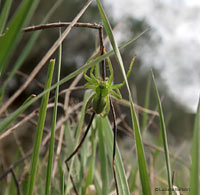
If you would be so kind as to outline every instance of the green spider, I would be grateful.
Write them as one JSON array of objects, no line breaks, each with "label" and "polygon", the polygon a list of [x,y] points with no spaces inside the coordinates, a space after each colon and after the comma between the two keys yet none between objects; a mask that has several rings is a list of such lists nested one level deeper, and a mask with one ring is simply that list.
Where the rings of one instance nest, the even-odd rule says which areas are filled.
[{"label": "green spider", "polygon": [[[85,110],[86,111],[91,103],[96,114],[100,114],[101,117],[106,117],[109,113],[110,108],[109,97],[112,96],[118,99],[121,99],[122,97],[120,92],[119,89],[120,88],[125,84],[125,81],[119,84],[112,85],[113,79],[113,69],[110,61],[108,57],[107,60],[109,68],[110,73],[110,77],[106,77],[104,81],[102,78],[98,78],[93,74],[94,68],[95,66],[92,67],[90,71],[90,77],[86,75],[87,71],[87,69],[84,73],[84,78],[88,81],[85,85],[85,88],[91,89],[93,90],[93,94],[89,99],[86,105]],[[127,78],[128,78],[132,69],[133,64],[135,59],[135,57],[133,57],[127,75],[126,74]]]}]

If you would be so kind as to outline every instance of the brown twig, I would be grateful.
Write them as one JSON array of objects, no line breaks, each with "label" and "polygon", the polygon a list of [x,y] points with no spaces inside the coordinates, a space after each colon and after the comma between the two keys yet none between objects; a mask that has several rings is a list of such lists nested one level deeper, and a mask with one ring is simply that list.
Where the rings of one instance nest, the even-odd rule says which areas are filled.
[{"label": "brown twig", "polygon": [[[24,32],[28,32],[32,31],[41,30],[52,28],[64,27],[68,27],[71,23],[72,22],[58,22],[54,23],[51,23],[38,25],[27,27],[23,29]],[[99,24],[83,23],[77,23],[73,25],[75,26],[73,27],[82,27],[87,28],[98,29],[102,29],[103,27],[103,26]]]},{"label": "brown twig", "polygon": [[[157,150],[163,153],[164,153],[164,149],[163,148],[156,145],[150,143],[146,141],[143,141],[143,142],[145,146],[150,148],[154,150]],[[179,155],[174,155],[174,153],[170,152],[169,151],[169,155],[173,158],[178,161],[187,168],[189,167],[189,163],[188,165],[185,160],[184,160],[179,157],[177,156]],[[119,126],[118,129],[122,131],[128,136],[129,136],[133,137],[134,135],[132,131],[128,131],[123,128]]]},{"label": "brown twig", "polygon": [[[103,39],[103,28],[100,28],[99,33],[100,47],[100,55],[103,55],[105,52],[104,44]],[[105,60],[102,60],[101,65],[102,77],[103,81],[105,81],[106,75],[106,71]]]},{"label": "brown twig", "polygon": [[[59,92],[59,95],[64,94],[67,92],[72,91],[83,89],[85,89],[84,86],[76,86],[78,87],[73,87],[66,89],[63,90]],[[50,101],[52,101],[55,97],[56,96],[52,96],[49,100]],[[80,75],[82,75],[81,73]]]},{"label": "brown twig", "polygon": [[[158,116],[159,115],[157,111],[151,110],[143,107],[135,103],[134,104],[135,109],[136,109],[142,112],[146,112],[148,114],[154,115]],[[119,104],[130,107],[130,105],[129,101],[122,99],[123,100],[118,100],[114,98]]]},{"label": "brown twig", "polygon": [[[79,108],[81,106],[82,106],[83,103],[81,103],[83,102],[79,103],[73,106],[73,108],[68,109],[68,110],[67,113],[68,111],[67,117],[66,115],[63,119],[61,116],[61,119],[57,122],[56,127],[56,131],[61,127],[64,122],[68,119],[69,115]],[[46,144],[50,138],[51,134],[51,132],[49,132],[47,136],[46,136],[42,142],[43,147],[45,144],[46,146]]]},{"label": "brown twig", "polygon": [[24,160],[30,157],[32,153],[32,149],[25,155],[26,156],[22,158],[12,165],[10,165],[12,166],[5,171],[5,172],[0,175],[0,180],[4,179],[11,171],[12,168],[13,170],[23,162],[24,162]]},{"label": "brown twig", "polygon": [[115,101],[115,106],[120,119],[121,119],[122,124],[124,127],[126,129],[130,132],[132,132],[132,128],[130,127],[129,126],[125,120],[125,117],[122,116],[120,107],[117,101]]},{"label": "brown twig", "polygon": [[[29,121],[38,113],[39,109],[38,107],[37,109],[36,109],[32,112],[19,122],[15,125],[2,134],[0,136],[0,140],[3,139],[9,135],[17,128],[22,125],[26,122]],[[51,103],[49,104],[48,104],[47,108],[50,108],[54,106],[54,105],[55,104]],[[59,105],[62,109],[63,108],[63,104],[59,103],[58,102],[58,107]]]},{"label": "brown twig", "polygon": [[[26,79],[28,79],[29,75],[23,72],[18,70],[16,73],[17,74],[24,77]],[[43,89],[44,89],[44,85],[35,79],[33,79],[36,83],[36,85]]]}]

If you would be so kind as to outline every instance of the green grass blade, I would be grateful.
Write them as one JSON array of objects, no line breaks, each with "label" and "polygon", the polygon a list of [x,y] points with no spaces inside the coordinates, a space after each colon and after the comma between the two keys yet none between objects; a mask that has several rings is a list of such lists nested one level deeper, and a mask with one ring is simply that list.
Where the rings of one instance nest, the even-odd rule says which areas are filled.
[{"label": "green grass blade", "polygon": [[[151,78],[150,73],[148,77],[147,84],[145,98],[144,108],[148,109],[149,105],[150,94],[151,82]],[[143,114],[143,118],[142,122],[141,129],[143,132],[143,134],[146,127],[148,119],[148,115],[145,111]]]},{"label": "green grass blade", "polygon": [[[130,193],[127,180],[126,177],[124,169],[123,164],[119,150],[119,149],[116,143],[116,151],[115,164],[117,177],[119,190],[119,194],[122,195],[129,195]],[[108,156],[111,163],[112,165],[113,149],[113,135],[111,126],[108,120],[109,119],[106,119],[100,118],[101,126],[103,127],[104,141],[105,144],[108,151]]]},{"label": "green grass blade", "polygon": [[[20,68],[28,54],[29,54],[35,42],[39,36],[42,31],[38,31],[34,32],[30,39],[27,43],[25,47],[21,53],[8,76],[2,85],[0,90],[0,105],[2,104],[4,92],[9,82],[15,74],[18,69]],[[51,16],[55,11],[63,0],[58,0],[54,5],[49,11],[45,17],[42,21],[41,24],[46,23]]]},{"label": "green grass blade", "polygon": [[[52,171],[53,164],[54,148],[55,129],[56,126],[57,112],[58,97],[59,93],[59,86],[57,86],[56,89],[54,104],[53,116],[52,117],[51,135],[49,149],[48,165],[47,168],[46,184],[46,188],[45,194],[48,195],[50,194],[51,185]],[[57,82],[61,81],[60,80],[61,63],[62,49],[62,44],[60,44],[59,49],[58,65],[57,78]]]},{"label": "green grass blade", "polygon": [[200,145],[200,111],[200,99],[199,102],[198,107],[195,119],[194,128],[194,132],[192,146],[192,163],[190,175],[190,195],[199,194],[200,190],[199,189],[199,168],[200,164],[199,155],[200,149],[199,151]]},{"label": "green grass blade", "polygon": [[0,45],[3,46],[3,49],[1,49],[0,56],[0,77],[2,72],[5,68],[6,64],[9,60],[14,50],[22,35],[21,30],[28,22],[32,16],[39,2],[39,0],[24,0],[17,11],[16,15],[13,18],[10,23],[8,27],[8,30],[6,31],[4,36],[0,39]]},{"label": "green grass blade", "polygon": [[172,195],[172,184],[171,169],[169,155],[168,145],[167,140],[166,129],[164,117],[162,109],[161,101],[160,100],[159,93],[157,88],[155,79],[152,71],[152,75],[154,86],[158,107],[160,123],[161,130],[162,134],[162,138],[164,147],[164,151],[166,163],[168,179],[169,191],[169,195]]},{"label": "green grass blade", "polygon": [[[46,115],[47,108],[49,96],[50,91],[43,96],[40,108],[40,110],[37,127],[36,131],[36,135],[35,139],[33,152],[31,166],[29,182],[28,189],[28,195],[32,195],[33,193],[34,186],[36,177],[37,167],[38,162],[39,158],[39,154],[43,131]],[[49,65],[49,69],[47,75],[45,87],[45,89],[48,89],[51,85],[52,78],[53,76],[55,60],[51,60]]]},{"label": "green grass blade", "polygon": [[108,20],[106,16],[99,0],[97,0],[97,4],[105,27],[106,32],[108,36],[112,46],[115,53],[116,58],[119,64],[125,81],[129,96],[130,105],[131,109],[131,113],[133,126],[135,136],[137,152],[139,169],[143,193],[148,195],[151,194],[149,179],[147,169],[146,161],[144,153],[144,149],[142,141],[142,138],[140,133],[140,129],[138,121],[134,107],[133,103],[130,89],[128,83],[124,67],[121,55],[113,34],[111,27]]},{"label": "green grass blade", "polygon": [[[69,125],[69,121],[67,121],[65,125],[65,141],[67,144],[66,151],[67,149],[66,156],[67,156],[71,154],[71,151],[73,151],[75,146],[75,143],[73,143],[73,138],[71,134],[72,130]],[[71,185],[71,183],[70,176],[74,161],[74,157],[71,161],[70,168],[70,173],[69,171],[68,176],[66,180],[66,184],[65,193],[66,195],[69,194],[70,189]]]},{"label": "green grass blade", "polygon": [[131,103],[131,113],[133,124],[135,138],[137,151],[138,161],[139,170],[141,183],[142,185],[143,194],[147,194],[147,195],[151,194],[150,187],[149,178],[147,170],[147,166],[144,151],[144,147],[142,141],[142,139],[138,122],[135,110],[134,111],[134,106],[132,102]]},{"label": "green grass blade", "polygon": [[[87,162],[88,158],[87,160],[88,149],[89,139],[91,132],[90,130],[82,145],[80,149],[80,170],[78,174],[79,175],[77,185],[77,189],[79,194],[85,195],[84,190],[86,190],[82,187],[83,183],[83,180],[85,180],[84,176],[85,174],[85,167],[87,166]],[[74,168],[75,166],[77,170],[77,167],[75,163]]]},{"label": "green grass blade", "polygon": [[5,1],[5,2],[0,15],[0,34],[4,32],[4,29],[6,24],[10,9],[12,2],[12,0],[9,0]]},{"label": "green grass blade", "polygon": [[[95,65],[108,57],[114,53],[114,51],[112,50],[103,55],[84,65],[61,80],[57,83],[53,85],[49,88],[45,90],[34,98],[29,102],[25,104],[12,113],[6,118],[1,120],[0,123],[0,133],[6,130],[6,129],[17,117],[20,114],[32,104],[42,97],[45,94],[50,91],[54,89],[59,85],[61,85],[73,78],[79,74],[83,72],[89,68],[94,66]],[[130,44],[138,38],[139,38],[141,34],[139,34],[139,35],[126,42],[119,47],[119,48],[123,48]]]},{"label": "green grass blade", "polygon": [[137,184],[136,183],[137,179],[138,167],[134,168],[136,169],[132,169],[130,176],[128,180],[128,181],[130,188],[130,192],[132,192],[137,188]]},{"label": "green grass blade", "polygon": [[64,195],[64,175],[61,163],[60,159],[58,159],[58,164],[59,176],[60,190],[61,193],[59,194]]},{"label": "green grass blade", "polygon": [[106,154],[104,141],[103,134],[103,128],[102,124],[100,120],[97,120],[98,134],[99,139],[98,143],[99,149],[99,158],[101,169],[101,176],[102,186],[102,190],[101,194],[108,194],[109,190],[108,185],[109,181],[108,172],[108,163]]},{"label": "green grass blade", "polygon": [[[161,130],[157,139],[156,146],[161,147],[162,147],[162,142],[163,144],[162,139],[162,132]],[[161,151],[156,149],[153,155],[153,160],[155,164],[156,160],[156,159],[159,155]],[[170,120],[170,114],[167,118],[166,116],[165,123],[165,124],[166,129],[168,125]]]},{"label": "green grass blade", "polygon": [[96,152],[96,144],[95,133],[95,129],[92,129],[91,134],[91,138],[92,146],[91,144],[92,152],[92,153],[89,164],[89,167],[86,179],[85,180],[85,186],[83,192],[83,194],[85,194],[87,189],[89,185],[91,185],[93,180],[95,168],[95,164]]}]

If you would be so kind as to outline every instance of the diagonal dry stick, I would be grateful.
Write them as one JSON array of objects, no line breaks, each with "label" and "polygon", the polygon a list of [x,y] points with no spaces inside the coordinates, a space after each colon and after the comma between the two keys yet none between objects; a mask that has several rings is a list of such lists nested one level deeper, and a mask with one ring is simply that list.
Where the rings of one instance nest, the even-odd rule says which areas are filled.
[{"label": "diagonal dry stick", "polygon": [[26,81],[15,93],[11,98],[7,100],[7,101],[0,109],[0,115],[4,112],[11,103],[23,92],[30,83],[40,70],[45,64],[47,61],[52,55],[63,41],[67,36],[71,30],[74,25],[76,24],[79,19],[83,14],[91,3],[92,1],[93,0],[89,0],[87,3],[81,10],[62,34],[53,45],[42,59],[34,69],[27,80]]}]

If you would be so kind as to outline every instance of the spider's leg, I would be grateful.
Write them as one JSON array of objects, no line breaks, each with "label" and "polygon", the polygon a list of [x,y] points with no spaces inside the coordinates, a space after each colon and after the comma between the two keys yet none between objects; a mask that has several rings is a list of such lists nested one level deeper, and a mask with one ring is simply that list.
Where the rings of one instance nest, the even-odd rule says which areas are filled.
[{"label": "spider's leg", "polygon": [[[90,80],[91,82],[89,83],[97,83],[98,84],[99,83],[95,76],[93,74],[91,75],[91,71],[92,73],[93,71],[96,66],[97,65],[93,65],[90,71],[90,77],[91,77]],[[87,62],[88,63],[92,62],[94,60],[99,56],[100,56],[100,50],[96,55],[92,56]]]},{"label": "spider's leg", "polygon": [[118,99],[122,99],[121,93],[120,93],[118,88],[114,89],[117,91],[112,90],[110,91],[111,95]]},{"label": "spider's leg", "polygon": [[[95,113],[94,111],[91,117],[86,130],[82,138],[81,139],[80,143],[78,145],[74,151],[65,161],[66,166],[68,171],[69,171],[69,167],[68,162],[78,151],[82,145],[88,133],[93,121],[95,114]],[[76,194],[78,195],[77,188],[76,190],[75,184],[71,175],[70,174],[70,178],[71,180]]]},{"label": "spider's leg", "polygon": [[106,101],[106,106],[105,110],[106,108],[105,113],[99,115],[104,118],[109,114],[110,109],[109,96],[107,96]]},{"label": "spider's leg", "polygon": [[86,74],[87,70],[86,72],[85,70],[84,75],[85,81],[86,79],[89,83],[93,83],[93,79],[86,75],[88,74]]},{"label": "spider's leg", "polygon": [[94,118],[95,114],[95,113],[94,111],[91,117],[86,130],[80,142],[74,151],[65,161],[66,164],[76,153],[77,153],[84,141],[90,128]]},{"label": "spider's leg", "polygon": [[113,70],[111,62],[109,58],[107,58],[107,60],[110,72],[110,76],[108,80],[108,85],[110,86],[112,84],[113,78]]},{"label": "spider's leg", "polygon": [[[127,78],[127,80],[131,72],[133,65],[133,64],[135,60],[136,56],[135,55],[132,59],[131,63],[129,67],[129,69],[126,75]],[[120,88],[121,87],[125,84],[125,79],[122,83],[118,84],[112,86],[112,89]]]},{"label": "spider's leg", "polygon": [[94,98],[96,94],[93,94],[89,99],[87,103],[86,104],[85,108],[85,112],[87,112],[87,110],[90,104]]},{"label": "spider's leg", "polygon": [[[75,185],[72,175],[70,173],[70,179],[72,183],[74,190],[75,194],[78,195],[78,191]],[[70,172],[70,168],[69,167],[68,162],[65,162],[68,172]]]},{"label": "spider's leg", "polygon": [[115,89],[120,88],[125,84],[125,81],[121,82],[123,83],[113,85],[112,84],[111,89]]},{"label": "spider's leg", "polygon": [[99,84],[99,80],[97,79],[93,73],[94,71],[94,69],[96,65],[92,67],[90,71],[90,76],[93,81],[93,83],[98,84]]},{"label": "spider's leg", "polygon": [[92,89],[95,90],[96,88],[96,86],[89,83],[87,83],[83,86],[88,89]]},{"label": "spider's leg", "polygon": [[119,195],[119,191],[118,186],[116,175],[115,162],[116,146],[116,142],[117,130],[116,117],[113,104],[111,99],[110,98],[110,103],[111,111],[113,119],[114,124],[113,131],[114,136],[113,145],[113,161],[112,165],[114,177],[115,184],[116,190],[117,195]]}]

